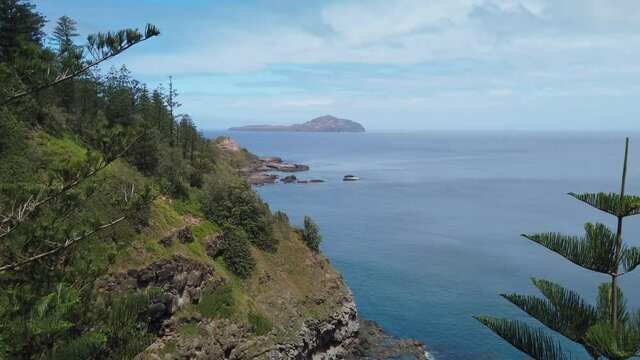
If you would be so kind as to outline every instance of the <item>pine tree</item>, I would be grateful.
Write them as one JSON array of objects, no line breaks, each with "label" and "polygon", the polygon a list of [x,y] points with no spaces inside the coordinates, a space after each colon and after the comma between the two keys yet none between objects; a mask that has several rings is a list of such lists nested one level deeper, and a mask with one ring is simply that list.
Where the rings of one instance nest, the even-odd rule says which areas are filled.
[{"label": "pine tree", "polygon": [[[618,283],[618,278],[634,270],[640,263],[640,248],[625,245],[622,241],[623,218],[640,214],[640,197],[625,194],[629,141],[627,137],[626,142],[620,193],[588,193],[582,194],[568,193],[573,197],[616,218],[617,228],[615,233],[603,224],[586,223],[584,237],[568,236],[557,233],[545,233],[522,236],[543,246],[583,268],[610,276],[611,281],[600,285],[596,305],[591,305],[578,294],[550,281],[532,278],[533,283],[544,297],[514,294],[500,294],[506,299],[543,324],[548,328],[583,346],[593,359],[605,358],[614,360],[627,359],[637,355],[640,350],[640,311],[630,312],[626,310],[626,302]],[[519,350],[536,359],[568,359],[560,345],[541,328],[533,327],[525,322],[485,316],[474,317]]]},{"label": "pine tree", "polygon": [[59,52],[62,53],[72,48],[73,44],[73,38],[74,38],[80,35],[77,32],[77,22],[65,15],[63,15],[57,20],[57,24],[53,31],[53,36],[59,48]]}]

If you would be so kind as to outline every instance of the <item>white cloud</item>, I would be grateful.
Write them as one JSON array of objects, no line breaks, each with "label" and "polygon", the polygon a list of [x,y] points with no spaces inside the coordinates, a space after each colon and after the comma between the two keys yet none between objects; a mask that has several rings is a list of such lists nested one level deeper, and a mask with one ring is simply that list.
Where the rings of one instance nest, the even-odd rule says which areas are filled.
[{"label": "white cloud", "polygon": [[[490,116],[496,124],[517,113],[519,121],[546,121],[544,115],[553,120],[553,110],[564,111],[577,110],[572,116],[584,116],[593,122],[598,112],[580,113],[581,105],[595,97],[614,98],[618,103],[597,102],[605,108],[609,106],[627,109],[629,116],[620,122],[628,124],[640,111],[632,102],[639,90],[630,85],[640,81],[640,68],[636,65],[640,56],[640,1],[558,0],[373,0],[369,1],[336,1],[310,8],[303,18],[291,18],[287,11],[261,16],[256,8],[239,15],[238,22],[210,23],[210,28],[202,30],[202,20],[191,28],[183,23],[164,31],[180,31],[198,35],[195,39],[163,49],[161,53],[137,53],[125,60],[135,73],[151,76],[174,74],[244,74],[269,69],[278,64],[290,64],[321,67],[327,64],[352,64],[365,67],[405,66],[406,70],[390,74],[372,72],[353,75],[328,71],[288,74],[282,83],[295,82],[293,94],[252,97],[211,95],[201,104],[192,104],[188,98],[183,101],[205,117],[211,107],[250,118],[252,113],[281,120],[284,109],[291,109],[288,119],[298,121],[306,119],[304,115],[315,108],[331,108],[343,115],[363,116],[369,112],[376,119],[395,112],[415,120],[421,118],[416,109],[433,111],[433,115],[462,119],[466,116]],[[455,68],[458,62],[470,63],[469,68]],[[438,120],[437,125],[446,128],[446,120]],[[443,69],[429,70],[432,63]],[[338,94],[333,88],[345,89]]]}]

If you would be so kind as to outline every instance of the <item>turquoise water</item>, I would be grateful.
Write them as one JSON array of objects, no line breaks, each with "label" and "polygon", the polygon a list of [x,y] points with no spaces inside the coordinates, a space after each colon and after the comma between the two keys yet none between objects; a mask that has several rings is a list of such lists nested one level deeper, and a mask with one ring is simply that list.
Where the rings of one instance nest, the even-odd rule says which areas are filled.
[{"label": "turquoise water", "polygon": [[[535,276],[559,282],[593,300],[599,283],[608,279],[604,276],[581,269],[547,250],[520,237],[521,233],[553,231],[582,234],[584,221],[603,221],[613,228],[612,219],[565,195],[569,191],[618,191],[625,134],[485,132],[416,132],[404,133],[327,134],[315,133],[228,133],[241,145],[260,155],[278,155],[285,159],[310,165],[310,172],[298,174],[300,178],[323,178],[327,183],[264,186],[257,190],[272,210],[285,210],[295,224],[307,213],[319,224],[324,238],[321,249],[343,275],[353,291],[361,317],[376,320],[391,334],[422,340],[436,359],[517,359],[524,358],[472,318],[472,314],[491,314],[526,319],[522,313],[496,294],[503,292],[535,293],[528,277]],[[640,193],[640,135],[637,144],[632,141],[628,188],[631,193]],[[639,271],[626,276],[621,282],[631,306],[640,305],[640,275]],[[640,216],[626,222],[627,241],[639,246],[640,222]],[[342,182],[344,174],[355,174],[363,179],[357,182]],[[567,344],[575,357],[585,358],[580,349]],[[224,132],[209,132],[214,137]]]}]

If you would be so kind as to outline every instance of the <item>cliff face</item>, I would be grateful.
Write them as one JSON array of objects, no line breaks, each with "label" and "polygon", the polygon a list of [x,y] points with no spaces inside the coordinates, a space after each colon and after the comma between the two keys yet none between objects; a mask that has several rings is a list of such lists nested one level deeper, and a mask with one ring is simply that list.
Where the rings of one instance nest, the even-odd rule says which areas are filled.
[{"label": "cliff face", "polygon": [[[143,229],[131,248],[117,258],[109,273],[101,279],[98,289],[104,295],[124,289],[160,289],[160,294],[148,309],[149,328],[158,336],[157,340],[136,358],[144,359],[352,359],[368,357],[377,340],[363,340],[359,337],[360,323],[353,297],[342,277],[322,254],[308,250],[283,213],[274,215],[274,232],[279,241],[278,249],[274,254],[252,248],[252,254],[256,260],[257,270],[250,278],[243,280],[230,273],[220,257],[220,229],[189,207],[167,198],[160,198],[153,205],[149,226]],[[416,353],[420,353],[419,343],[411,343],[409,347]],[[235,148],[228,151],[238,152]]]},{"label": "cliff face", "polygon": [[364,126],[352,120],[342,119],[330,115],[326,115],[306,122],[301,124],[285,125],[253,125],[228,128],[232,131],[262,131],[285,132],[365,132]]}]

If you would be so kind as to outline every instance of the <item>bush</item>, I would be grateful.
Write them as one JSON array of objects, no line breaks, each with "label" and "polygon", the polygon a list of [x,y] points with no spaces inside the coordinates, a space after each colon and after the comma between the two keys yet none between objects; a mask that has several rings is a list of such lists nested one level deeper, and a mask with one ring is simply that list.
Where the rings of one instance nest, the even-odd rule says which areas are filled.
[{"label": "bush", "polygon": [[308,216],[304,216],[304,228],[298,230],[303,240],[309,248],[315,251],[319,251],[319,246],[323,237],[319,233],[319,226]]},{"label": "bush", "polygon": [[240,228],[232,226],[226,226],[223,231],[224,235],[223,241],[224,247],[223,258],[228,269],[241,278],[247,278],[255,271],[256,263],[251,253],[250,246],[246,233]]},{"label": "bush", "polygon": [[209,290],[205,291],[204,295],[198,304],[194,305],[197,310],[203,315],[210,318],[220,317],[225,318],[230,318],[235,312],[235,300],[231,286],[224,282],[220,282]]},{"label": "bush", "polygon": [[234,177],[226,180],[212,179],[205,184],[202,192],[201,201],[204,214],[207,218],[215,223],[223,225],[227,224],[243,229],[251,243],[263,250],[273,252],[277,250],[278,241],[273,232],[270,211],[268,207],[251,188],[244,179]]},{"label": "bush", "polygon": [[252,326],[254,334],[260,336],[268,334],[273,328],[273,324],[271,320],[265,316],[259,313],[251,313],[247,316],[249,321]]}]

